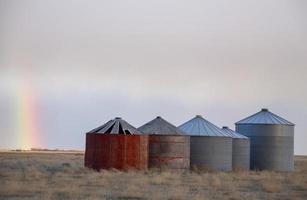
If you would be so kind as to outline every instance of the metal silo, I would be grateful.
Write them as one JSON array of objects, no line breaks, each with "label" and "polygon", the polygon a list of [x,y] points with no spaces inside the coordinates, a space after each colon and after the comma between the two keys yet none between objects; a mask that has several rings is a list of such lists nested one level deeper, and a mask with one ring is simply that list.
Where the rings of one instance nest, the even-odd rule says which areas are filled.
[{"label": "metal silo", "polygon": [[123,169],[148,169],[148,136],[143,134],[125,121],[120,118],[116,118],[109,121],[103,125],[91,131],[86,134],[85,166],[91,168],[98,170],[103,169],[109,169],[114,168],[122,170]]},{"label": "metal silo", "polygon": [[175,126],[171,124],[162,118],[158,116],[158,117],[140,127],[139,130],[143,133],[149,135],[149,168],[172,169],[170,170],[183,171],[189,169],[190,165],[190,137],[186,135]]},{"label": "metal silo", "polygon": [[198,169],[213,170],[230,171],[232,168],[232,138],[228,134],[223,132],[222,130],[199,115],[196,116],[196,117],[181,125],[179,129],[191,136],[190,155],[190,164],[192,168],[196,167]]},{"label": "metal silo", "polygon": [[225,125],[222,129],[223,132],[228,134],[231,135],[232,139],[232,169],[235,170],[249,170],[250,168],[250,143],[249,138],[234,131],[230,129],[226,126]]},{"label": "metal silo", "polygon": [[267,109],[262,109],[261,111],[236,123],[236,131],[250,138],[251,146],[251,169],[267,170],[286,171],[292,171],[294,168],[294,124],[274,114]]}]

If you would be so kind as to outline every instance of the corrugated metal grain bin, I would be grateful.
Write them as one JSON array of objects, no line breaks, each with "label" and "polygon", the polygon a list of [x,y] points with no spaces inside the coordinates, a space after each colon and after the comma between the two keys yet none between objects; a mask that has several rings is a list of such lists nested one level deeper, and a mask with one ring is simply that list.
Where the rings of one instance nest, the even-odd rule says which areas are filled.
[{"label": "corrugated metal grain bin", "polygon": [[85,166],[91,168],[98,170],[103,169],[109,169],[113,168],[121,170],[136,169],[144,169],[144,170],[148,168],[148,136],[143,134],[125,121],[120,118],[116,118],[113,120],[111,120],[105,124],[87,133],[86,135]]},{"label": "corrugated metal grain bin", "polygon": [[274,114],[267,109],[262,109],[261,111],[236,123],[236,131],[250,138],[251,146],[251,169],[267,170],[286,171],[290,171],[294,170],[294,124]]},{"label": "corrugated metal grain bin", "polygon": [[158,117],[153,120],[145,124],[138,129],[145,134],[149,134],[149,167],[152,168],[169,169],[179,171],[184,171],[190,168],[190,137],[185,135],[175,126],[171,124],[162,118]]},{"label": "corrugated metal grain bin", "polygon": [[196,116],[196,117],[178,127],[179,129],[191,136],[190,155],[190,163],[191,167],[203,170],[213,170],[228,171],[232,170],[232,138],[227,134],[222,131],[222,130],[199,115]]},{"label": "corrugated metal grain bin", "polygon": [[238,133],[232,130],[225,126],[222,129],[223,132],[228,134],[231,135],[232,139],[232,169],[235,170],[249,170],[250,168],[250,143],[249,138]]}]

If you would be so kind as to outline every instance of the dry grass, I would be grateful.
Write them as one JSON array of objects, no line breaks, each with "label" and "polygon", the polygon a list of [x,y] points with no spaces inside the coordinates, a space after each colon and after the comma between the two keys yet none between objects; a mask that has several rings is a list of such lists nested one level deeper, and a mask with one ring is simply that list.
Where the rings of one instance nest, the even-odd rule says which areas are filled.
[{"label": "dry grass", "polygon": [[154,170],[137,172],[135,171],[123,172],[115,170],[97,172],[83,167],[83,155],[79,153],[62,154],[34,153],[0,153],[0,199],[93,199],[120,199],[124,200],[139,199],[161,199],[178,200],[189,199],[194,200],[227,199],[233,200],[248,199],[252,200],[269,199],[297,199],[307,199],[307,157],[296,157],[295,162],[296,171],[289,173],[283,173],[263,171],[259,172],[254,171],[248,172],[238,170],[233,172],[226,173],[222,172],[203,172],[198,170],[187,173],[177,173],[166,171],[161,172]]},{"label": "dry grass", "polygon": [[282,188],[281,183],[274,181],[266,181],[262,183],[262,187],[265,192],[273,193],[277,193],[281,192]]}]

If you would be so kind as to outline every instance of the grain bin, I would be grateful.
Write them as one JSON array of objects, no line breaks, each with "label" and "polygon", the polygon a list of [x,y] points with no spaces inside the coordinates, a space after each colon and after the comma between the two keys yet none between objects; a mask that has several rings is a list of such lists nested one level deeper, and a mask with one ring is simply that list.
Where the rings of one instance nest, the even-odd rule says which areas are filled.
[{"label": "grain bin", "polygon": [[269,111],[268,109],[262,109],[261,111],[236,123],[236,131],[250,138],[251,146],[251,169],[267,170],[286,171],[292,171],[294,168],[294,124]]},{"label": "grain bin", "polygon": [[158,117],[140,127],[139,130],[145,134],[149,134],[149,167],[151,168],[168,169],[178,171],[184,171],[190,168],[190,137],[186,135],[175,126],[163,119],[162,117],[158,116]]},{"label": "grain bin", "polygon": [[134,169],[148,169],[148,136],[144,135],[139,131],[121,118],[116,118],[109,121],[103,125],[91,131],[86,134],[85,166],[91,168],[98,170],[103,169],[109,169],[113,168],[121,170]]},{"label": "grain bin", "polygon": [[190,155],[190,163],[191,167],[203,170],[213,170],[230,171],[232,168],[232,138],[228,134],[223,132],[222,130],[199,115],[196,116],[196,117],[181,125],[179,129],[191,136]]},{"label": "grain bin", "polygon": [[223,132],[227,134],[231,135],[232,139],[232,169],[235,170],[249,170],[250,168],[250,143],[249,138],[234,131],[230,129],[226,126],[225,125],[222,129]]}]

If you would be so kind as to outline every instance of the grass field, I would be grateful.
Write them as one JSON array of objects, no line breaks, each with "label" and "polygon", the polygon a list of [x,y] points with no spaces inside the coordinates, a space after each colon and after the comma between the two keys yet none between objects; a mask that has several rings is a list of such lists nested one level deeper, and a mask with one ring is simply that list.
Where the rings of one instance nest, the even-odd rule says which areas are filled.
[{"label": "grass field", "polygon": [[2,152],[0,155],[0,199],[127,199],[165,199],[176,200],[189,199],[193,200],[220,199],[228,199],[233,200],[246,199],[250,200],[263,199],[276,199],[286,200],[307,199],[307,157],[299,156],[295,157],[295,171],[290,173],[281,173],[264,171],[260,172],[212,172],[208,173],[202,172],[177,173],[152,171],[140,172],[121,172],[116,170],[96,172],[83,167],[83,154],[78,152],[68,153],[38,153],[30,152],[24,153]]}]

